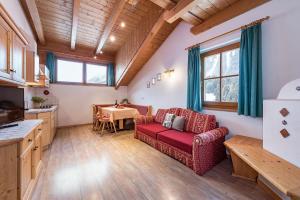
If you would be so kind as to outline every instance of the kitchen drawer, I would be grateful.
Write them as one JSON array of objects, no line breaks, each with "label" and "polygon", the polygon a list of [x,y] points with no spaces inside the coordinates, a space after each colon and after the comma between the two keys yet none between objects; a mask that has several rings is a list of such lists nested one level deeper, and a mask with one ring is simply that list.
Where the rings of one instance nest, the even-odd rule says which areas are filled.
[{"label": "kitchen drawer", "polygon": [[40,124],[36,129],[35,134],[35,138],[41,134],[42,134],[43,128],[42,124]]},{"label": "kitchen drawer", "polygon": [[26,151],[27,148],[33,143],[35,135],[35,130],[34,130],[28,134],[20,143],[20,148],[21,148],[20,150],[21,154],[25,151]]},{"label": "kitchen drawer", "polygon": [[50,119],[51,115],[51,113],[49,112],[46,112],[42,113],[38,113],[38,119],[42,119],[40,118],[46,119]]}]

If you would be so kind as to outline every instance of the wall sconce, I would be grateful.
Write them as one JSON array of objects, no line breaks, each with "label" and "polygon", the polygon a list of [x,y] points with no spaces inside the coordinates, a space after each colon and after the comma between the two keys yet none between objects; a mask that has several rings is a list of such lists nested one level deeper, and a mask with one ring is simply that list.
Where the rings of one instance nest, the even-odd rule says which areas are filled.
[{"label": "wall sconce", "polygon": [[155,85],[156,82],[156,78],[154,76],[152,79],[152,85]]},{"label": "wall sconce", "polygon": [[176,70],[172,69],[168,69],[163,72],[169,76],[171,76],[171,74]]},{"label": "wall sconce", "polygon": [[157,81],[161,81],[162,79],[162,75],[163,74],[159,73],[157,75],[157,79],[156,77]]}]

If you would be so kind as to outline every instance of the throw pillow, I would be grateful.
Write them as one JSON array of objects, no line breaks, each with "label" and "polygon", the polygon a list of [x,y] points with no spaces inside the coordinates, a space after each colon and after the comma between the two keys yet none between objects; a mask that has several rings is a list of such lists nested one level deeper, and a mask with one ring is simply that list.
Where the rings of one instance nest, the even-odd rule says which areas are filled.
[{"label": "throw pillow", "polygon": [[172,126],[173,121],[175,117],[175,115],[173,114],[167,113],[165,116],[164,120],[162,124],[163,126],[170,129]]},{"label": "throw pillow", "polygon": [[176,116],[172,124],[172,128],[179,131],[183,131],[185,122],[185,118],[181,116]]}]

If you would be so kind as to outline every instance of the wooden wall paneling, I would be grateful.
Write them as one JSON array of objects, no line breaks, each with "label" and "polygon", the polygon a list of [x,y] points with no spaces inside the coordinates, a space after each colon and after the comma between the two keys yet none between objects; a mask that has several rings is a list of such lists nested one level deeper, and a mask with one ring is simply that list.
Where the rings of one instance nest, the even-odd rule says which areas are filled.
[{"label": "wooden wall paneling", "polygon": [[97,47],[96,52],[98,54],[100,53],[105,43],[108,39],[114,26],[126,3],[126,0],[119,0],[117,4],[116,4],[114,9],[112,10],[114,11],[112,15],[106,25],[102,35],[100,39]]},{"label": "wooden wall paneling", "polygon": [[79,15],[80,1],[81,0],[74,0],[73,3],[73,10],[72,23],[71,40],[71,49],[73,49],[74,51],[75,47],[77,34],[78,24],[79,18],[78,20]]},{"label": "wooden wall paneling", "polygon": [[270,0],[254,0],[250,1],[246,0],[239,0],[233,4],[222,11],[219,12],[214,15],[202,23],[198,25],[191,28],[191,32],[194,34],[198,34],[211,28],[224,22],[229,20],[250,10],[265,3],[269,1]]},{"label": "wooden wall paneling", "polygon": [[78,45],[77,46],[75,50],[70,50],[69,44],[67,43],[63,44],[61,43],[57,43],[53,41],[47,43],[47,45],[38,45],[38,51],[40,58],[40,62],[41,64],[45,64],[45,59],[47,50],[48,51],[50,51],[54,53],[59,57],[67,58],[72,59],[85,61],[89,62],[93,62],[106,64],[109,63],[114,62],[114,55],[112,55],[102,54],[97,56],[95,60],[94,55],[94,49],[88,48],[83,47]]},{"label": "wooden wall paneling", "polygon": [[38,39],[41,44],[45,44],[45,41],[44,32],[40,17],[35,0],[21,0],[21,3],[24,9],[27,16],[30,20],[32,28],[34,29]]},{"label": "wooden wall paneling", "polygon": [[174,22],[178,19],[184,14],[186,13],[193,7],[198,3],[198,0],[180,0],[173,8],[165,12],[164,16],[165,20],[169,23],[173,23]]}]

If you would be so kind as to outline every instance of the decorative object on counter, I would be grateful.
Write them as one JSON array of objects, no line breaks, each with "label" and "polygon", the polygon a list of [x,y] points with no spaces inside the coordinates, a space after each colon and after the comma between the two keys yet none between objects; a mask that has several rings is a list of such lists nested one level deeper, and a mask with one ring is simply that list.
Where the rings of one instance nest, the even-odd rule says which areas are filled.
[{"label": "decorative object on counter", "polygon": [[34,104],[34,107],[37,108],[41,108],[42,104],[48,99],[41,98],[43,97],[33,96],[31,100]]},{"label": "decorative object on counter", "polygon": [[280,132],[283,137],[286,138],[290,135],[289,133],[286,129],[282,129]]},{"label": "decorative object on counter", "polygon": [[157,81],[161,81],[162,79],[162,75],[163,74],[159,73],[157,75]]},{"label": "decorative object on counter", "polygon": [[149,80],[147,83],[147,88],[150,88],[150,84],[151,85]]},{"label": "decorative object on counter", "polygon": [[152,85],[155,85],[156,82],[156,78],[154,76],[152,79]]},{"label": "decorative object on counter", "polygon": [[126,98],[124,99],[119,103],[122,104],[129,104],[129,100]]},{"label": "decorative object on counter", "polygon": [[284,117],[286,117],[289,113],[289,112],[286,108],[282,108],[280,111],[281,115]]},{"label": "decorative object on counter", "polygon": [[45,90],[44,89],[43,94],[47,96],[48,95],[50,94],[49,90]]}]

